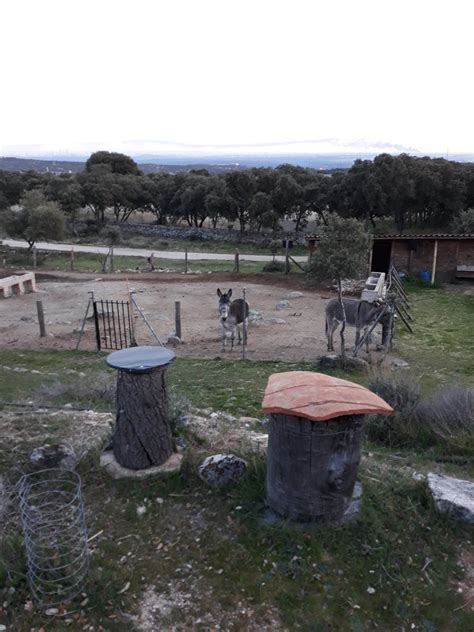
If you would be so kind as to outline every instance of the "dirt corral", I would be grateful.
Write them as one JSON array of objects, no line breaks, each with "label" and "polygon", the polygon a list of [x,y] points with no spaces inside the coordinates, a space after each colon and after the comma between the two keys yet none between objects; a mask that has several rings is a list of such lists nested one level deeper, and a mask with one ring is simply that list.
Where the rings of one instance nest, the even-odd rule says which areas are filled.
[{"label": "dirt corral", "polygon": [[[175,301],[181,301],[182,335],[184,343],[175,350],[179,357],[207,358],[222,357],[216,295],[217,286],[233,289],[233,298],[241,297],[244,284],[252,315],[249,327],[247,358],[254,359],[292,361],[313,360],[326,350],[324,309],[330,293],[306,289],[296,292],[291,288],[277,285],[267,280],[262,283],[238,282],[220,279],[204,280],[179,278],[172,281],[161,280],[157,282],[132,279],[128,286],[136,290],[135,299],[164,345],[175,328]],[[74,282],[38,281],[38,292],[0,300],[0,343],[1,347],[75,349],[87,305],[90,291],[94,291],[96,299],[128,300],[126,280],[93,279],[77,281],[77,275]],[[138,344],[156,344],[143,320],[135,313],[136,338]],[[96,344],[94,324],[90,311],[80,349],[94,349]],[[45,314],[47,336],[40,339],[36,308],[37,300],[42,300]],[[226,357],[239,357],[240,347],[235,347],[231,354],[229,343]],[[349,328],[346,338],[348,344],[353,344],[354,330]]]}]

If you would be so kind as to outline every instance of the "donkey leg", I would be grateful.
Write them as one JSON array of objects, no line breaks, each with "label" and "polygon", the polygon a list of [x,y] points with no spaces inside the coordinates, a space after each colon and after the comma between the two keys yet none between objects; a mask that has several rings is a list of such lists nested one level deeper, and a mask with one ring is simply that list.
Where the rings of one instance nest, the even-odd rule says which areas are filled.
[{"label": "donkey leg", "polygon": [[242,343],[242,336],[241,325],[237,325],[237,329],[238,339],[237,344],[239,347]]},{"label": "donkey leg", "polygon": [[225,352],[226,350],[226,331],[224,327],[222,327],[222,352]]},{"label": "donkey leg", "polygon": [[334,351],[334,347],[333,338],[335,331],[336,331],[339,324],[336,320],[330,325],[329,329],[328,344],[328,351]]}]

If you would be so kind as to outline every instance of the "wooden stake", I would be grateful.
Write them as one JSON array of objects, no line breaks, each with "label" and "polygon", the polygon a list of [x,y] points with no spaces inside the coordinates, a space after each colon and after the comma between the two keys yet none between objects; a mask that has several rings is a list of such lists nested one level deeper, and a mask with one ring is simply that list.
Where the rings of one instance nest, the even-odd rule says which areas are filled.
[{"label": "wooden stake", "polygon": [[185,252],[185,274],[189,273],[188,272],[188,251],[186,247]]},{"label": "wooden stake", "polygon": [[240,265],[239,252],[237,249],[235,252],[234,268],[234,272],[240,273]]},{"label": "wooden stake", "polygon": [[289,241],[287,238],[285,241],[285,274],[288,275],[290,267],[289,266]]},{"label": "wooden stake", "polygon": [[39,323],[40,331],[40,337],[45,337],[46,335],[45,323],[44,316],[42,301],[36,301],[38,319]]},{"label": "wooden stake", "polygon": [[246,358],[247,333],[247,324],[245,316],[246,304],[246,288],[243,288],[242,292],[243,294],[243,303],[244,301],[243,308],[243,314],[242,335],[243,340],[242,341],[242,359],[245,360]]},{"label": "wooden stake", "polygon": [[70,267],[71,271],[74,271],[74,259],[75,255],[74,253],[74,249],[72,246],[70,254]]},{"label": "wooden stake", "polygon": [[181,339],[182,334],[181,327],[181,305],[180,301],[176,301],[175,304],[175,333],[178,338]]},{"label": "wooden stake", "polygon": [[37,255],[36,246],[33,246],[32,252],[33,266],[34,270],[37,266]]}]

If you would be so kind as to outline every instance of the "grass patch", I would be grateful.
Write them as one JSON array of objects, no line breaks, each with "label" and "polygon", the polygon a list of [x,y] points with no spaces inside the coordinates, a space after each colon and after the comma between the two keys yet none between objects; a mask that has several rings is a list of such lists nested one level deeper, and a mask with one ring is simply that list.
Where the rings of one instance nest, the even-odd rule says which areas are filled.
[{"label": "grass patch", "polygon": [[474,320],[474,301],[472,297],[453,291],[428,287],[413,289],[410,285],[409,298],[414,318],[414,335],[409,334],[399,322],[397,326],[397,336],[395,340],[395,351],[400,353],[409,362],[422,390],[426,392],[441,384],[456,382],[474,386],[474,338],[472,331]]}]

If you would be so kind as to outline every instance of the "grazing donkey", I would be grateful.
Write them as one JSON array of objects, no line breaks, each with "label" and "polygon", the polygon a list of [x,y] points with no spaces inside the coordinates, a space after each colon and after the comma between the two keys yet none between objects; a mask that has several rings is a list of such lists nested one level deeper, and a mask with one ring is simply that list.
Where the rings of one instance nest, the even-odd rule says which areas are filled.
[{"label": "grazing donkey", "polygon": [[[355,348],[359,343],[361,329],[365,333],[369,327],[381,312],[386,309],[386,305],[378,300],[371,303],[357,299],[343,298],[344,309],[346,314],[346,325],[356,327]],[[328,351],[334,351],[333,340],[333,335],[339,325],[343,323],[343,314],[339,299],[330,299],[326,306],[326,332],[328,347]],[[366,346],[367,354],[369,351],[369,337],[366,340]]]},{"label": "grazing donkey", "polygon": [[229,329],[231,332],[231,351],[234,347],[235,333],[237,329],[238,337],[238,345],[240,345],[242,340],[241,330],[245,322],[245,333],[244,344],[247,345],[246,333],[248,324],[249,306],[247,302],[241,299],[230,300],[232,295],[232,289],[229,289],[227,293],[222,293],[220,289],[217,289],[217,295],[219,298],[218,311],[219,309],[219,318],[222,328],[222,350],[225,351],[226,345],[226,334]]}]

